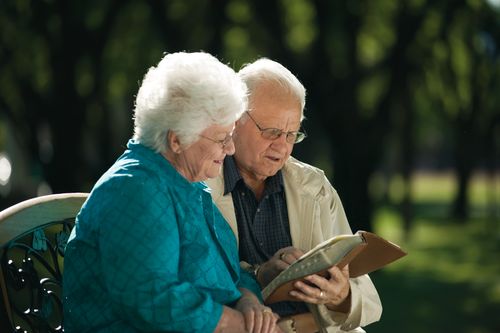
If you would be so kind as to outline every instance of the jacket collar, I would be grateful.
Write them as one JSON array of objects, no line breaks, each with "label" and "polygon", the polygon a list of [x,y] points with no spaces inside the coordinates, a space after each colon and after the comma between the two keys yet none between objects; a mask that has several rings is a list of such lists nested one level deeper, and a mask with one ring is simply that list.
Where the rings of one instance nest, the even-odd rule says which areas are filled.
[{"label": "jacket collar", "polygon": [[285,179],[294,179],[295,185],[301,187],[302,191],[314,197],[321,193],[324,189],[323,177],[318,177],[318,174],[324,176],[324,172],[321,170],[308,164],[300,162],[296,159],[294,157],[290,156],[288,160],[282,169],[283,175]]}]

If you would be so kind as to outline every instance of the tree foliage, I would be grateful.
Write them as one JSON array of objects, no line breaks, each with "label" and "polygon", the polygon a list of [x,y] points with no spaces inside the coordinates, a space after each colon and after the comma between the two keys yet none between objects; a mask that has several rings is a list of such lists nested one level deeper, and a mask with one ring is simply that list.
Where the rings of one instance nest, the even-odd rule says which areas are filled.
[{"label": "tree foliage", "polygon": [[[40,183],[47,183],[54,192],[87,191],[123,148],[131,133],[133,100],[145,70],[156,63],[164,52],[206,50],[237,69],[244,63],[265,56],[281,62],[300,78],[308,92],[305,127],[310,139],[295,148],[295,155],[325,169],[341,196],[354,229],[369,229],[374,200],[369,190],[375,174],[401,175],[405,181],[399,202],[407,220],[411,220],[411,176],[415,168],[454,167],[459,185],[455,209],[459,217],[467,214],[467,183],[472,173],[477,167],[498,168],[499,132],[499,44],[500,11],[482,0],[445,1],[417,0],[393,1],[254,0],[143,1],[135,0],[75,1],[53,0],[5,0],[0,3],[0,151],[5,151],[13,162],[12,188],[4,197],[14,201],[35,195]],[[374,191],[385,192],[383,186]]]}]

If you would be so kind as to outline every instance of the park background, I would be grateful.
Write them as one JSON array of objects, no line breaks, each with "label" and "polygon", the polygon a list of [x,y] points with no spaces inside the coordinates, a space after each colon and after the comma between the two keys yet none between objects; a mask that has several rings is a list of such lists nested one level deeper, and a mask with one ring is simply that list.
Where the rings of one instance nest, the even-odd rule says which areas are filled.
[{"label": "park background", "polygon": [[147,69],[157,63],[165,52],[205,50],[237,70],[245,63],[263,56],[283,63],[302,81],[308,92],[304,126],[309,137],[294,148],[293,155],[324,170],[342,199],[353,230],[371,230],[401,245],[410,255],[372,275],[385,307],[381,321],[367,327],[368,332],[441,332],[500,333],[500,1],[496,0],[197,0],[102,0],[76,1],[54,0],[1,0],[0,5],[0,210],[30,197],[51,193],[89,191],[94,183],[122,152],[131,133],[134,96]]}]

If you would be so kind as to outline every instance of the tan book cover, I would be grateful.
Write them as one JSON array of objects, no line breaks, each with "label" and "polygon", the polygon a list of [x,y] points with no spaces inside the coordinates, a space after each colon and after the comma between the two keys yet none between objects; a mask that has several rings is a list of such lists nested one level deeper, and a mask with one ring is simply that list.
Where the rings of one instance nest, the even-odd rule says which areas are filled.
[{"label": "tan book cover", "polygon": [[376,234],[364,231],[359,231],[352,235],[338,235],[319,244],[309,251],[283,271],[263,289],[262,293],[266,304],[270,304],[282,301],[298,301],[294,297],[290,296],[289,292],[294,289],[292,284],[308,275],[317,274],[324,276],[328,274],[327,269],[335,265],[342,269],[348,263],[350,277],[355,277],[372,272],[408,254],[397,245],[384,239]]}]

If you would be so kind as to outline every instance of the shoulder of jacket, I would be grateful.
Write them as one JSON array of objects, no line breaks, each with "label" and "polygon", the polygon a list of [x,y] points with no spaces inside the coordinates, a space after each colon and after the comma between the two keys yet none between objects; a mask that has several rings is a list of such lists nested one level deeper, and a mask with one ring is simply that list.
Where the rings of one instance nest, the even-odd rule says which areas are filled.
[{"label": "shoulder of jacket", "polygon": [[293,181],[297,185],[301,186],[306,190],[316,195],[326,187],[331,187],[330,183],[325,175],[323,170],[303,162],[302,162],[291,156],[285,164],[283,168],[283,175],[286,181]]},{"label": "shoulder of jacket", "polygon": [[300,161],[294,157],[290,156],[288,160],[285,164],[283,168],[283,172],[304,177],[317,178],[321,178],[325,177],[324,171],[318,168],[304,162]]}]

